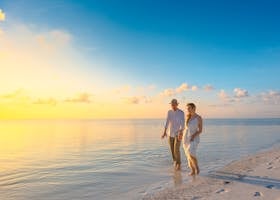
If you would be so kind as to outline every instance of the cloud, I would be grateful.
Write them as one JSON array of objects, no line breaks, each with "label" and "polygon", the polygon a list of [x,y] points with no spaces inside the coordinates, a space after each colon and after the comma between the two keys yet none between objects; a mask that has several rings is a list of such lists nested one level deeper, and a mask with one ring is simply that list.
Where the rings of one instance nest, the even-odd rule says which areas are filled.
[{"label": "cloud", "polygon": [[147,103],[151,103],[152,101],[153,100],[149,97],[145,96],[131,96],[133,97],[129,97],[125,98],[125,102],[130,104],[134,104]]},{"label": "cloud", "polygon": [[156,89],[156,85],[152,84],[153,85],[149,85],[148,88],[148,89],[152,90]]},{"label": "cloud", "polygon": [[136,97],[131,97],[127,98],[127,103],[134,104],[139,104],[141,99],[140,98],[135,96]]},{"label": "cloud", "polygon": [[42,104],[51,105],[55,106],[57,104],[57,100],[53,98],[49,98],[45,99],[40,98],[38,99],[32,103],[35,104]]},{"label": "cloud", "polygon": [[0,21],[5,21],[5,19],[6,17],[4,12],[0,9]]},{"label": "cloud", "polygon": [[206,85],[205,85],[203,89],[206,91],[210,91],[214,90],[214,87],[212,85],[208,84]]},{"label": "cloud", "polygon": [[244,89],[239,88],[235,88],[234,91],[234,96],[238,98],[248,97],[249,95],[248,91]]},{"label": "cloud", "polygon": [[222,88],[218,94],[219,98],[224,101],[231,102],[240,102],[242,98],[249,97],[249,94],[247,90],[239,88],[235,88],[233,91],[233,95],[230,95],[226,93]]},{"label": "cloud", "polygon": [[190,87],[187,83],[182,83],[180,86],[175,89],[176,93],[178,93],[178,94],[188,90],[191,89],[191,85]]},{"label": "cloud", "polygon": [[150,84],[152,85],[140,86],[133,86],[126,84],[128,85],[124,85],[120,87],[116,88],[113,90],[111,91],[115,94],[124,94],[133,93],[138,95],[138,96],[147,94],[147,92],[151,92],[151,91],[155,90],[156,86],[157,85]]},{"label": "cloud", "polygon": [[126,85],[122,86],[114,90],[114,93],[119,94],[121,94],[126,93],[130,91],[132,87],[129,85]]},{"label": "cloud", "polygon": [[31,97],[28,94],[27,95],[25,90],[20,88],[10,93],[5,94],[0,96],[3,100],[4,99],[14,102],[12,103],[17,102],[25,103],[30,104],[28,103],[37,104],[43,104],[56,105],[57,103],[57,101],[53,98],[46,98],[48,99],[40,98],[36,99],[38,100],[33,101]]},{"label": "cloud", "polygon": [[163,92],[162,91],[160,95],[163,96],[167,96],[168,97],[173,96],[177,93],[176,92],[174,89],[170,88],[167,88],[169,89],[165,89]]},{"label": "cloud", "polygon": [[264,92],[259,95],[262,99],[264,102],[277,105],[280,104],[280,91],[270,90],[271,91]]},{"label": "cloud", "polygon": [[221,104],[211,104],[207,106],[215,108],[223,107],[227,107],[231,106],[231,104],[225,103]]},{"label": "cloud", "polygon": [[193,91],[197,91],[198,90],[198,86],[194,86],[196,85],[192,86],[191,90]]},{"label": "cloud", "polygon": [[36,104],[41,104],[56,105],[60,102],[79,103],[91,103],[92,101],[92,95],[88,93],[80,93],[71,98],[68,98],[64,100],[58,100],[55,98],[51,97],[47,98],[35,97],[34,98],[29,95],[24,89],[18,89],[12,92],[0,95],[0,99],[3,101],[15,102],[19,103]]},{"label": "cloud", "polygon": [[198,86],[192,85],[194,86],[189,85],[186,83],[182,83],[181,85],[176,88],[168,88],[163,90],[160,94],[160,96],[170,97],[175,95],[183,93],[183,92],[191,90],[194,91],[198,90]]},{"label": "cloud", "polygon": [[227,102],[235,102],[240,100],[237,98],[233,98],[229,95],[222,89],[218,94],[218,96],[222,101]]},{"label": "cloud", "polygon": [[2,98],[9,99],[16,98],[20,97],[24,95],[24,90],[22,89],[18,89],[14,91],[13,92],[1,95]]},{"label": "cloud", "polygon": [[229,96],[223,89],[219,91],[221,92],[218,93],[219,98],[223,100],[228,100],[229,98]]},{"label": "cloud", "polygon": [[92,95],[88,93],[79,93],[81,94],[77,94],[75,97],[71,98],[67,98],[65,101],[65,102],[74,103],[91,103],[92,101],[91,99]]},{"label": "cloud", "polygon": [[25,105],[30,103],[30,97],[24,89],[20,88],[20,89],[15,90],[11,92],[0,95],[0,101],[3,102],[10,103],[11,105],[20,104]]},{"label": "cloud", "polygon": [[44,49],[49,51],[53,51],[57,49],[58,48],[65,46],[71,41],[72,37],[70,34],[62,30],[52,30],[44,33],[38,34],[35,37],[36,41],[40,47]]}]

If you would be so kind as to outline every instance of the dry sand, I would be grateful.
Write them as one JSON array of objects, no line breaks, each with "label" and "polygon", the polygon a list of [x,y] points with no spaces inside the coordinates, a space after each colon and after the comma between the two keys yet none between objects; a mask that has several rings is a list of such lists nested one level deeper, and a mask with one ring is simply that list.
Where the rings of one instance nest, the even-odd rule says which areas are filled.
[{"label": "dry sand", "polygon": [[175,188],[168,188],[159,192],[145,196],[143,199],[148,200],[167,200],[176,199],[199,200],[251,200],[249,199],[256,200],[260,199],[271,200],[280,200],[280,147],[276,147],[276,148],[247,157],[238,161],[233,162],[221,169],[215,172],[210,172],[207,175],[194,177],[191,182]]}]

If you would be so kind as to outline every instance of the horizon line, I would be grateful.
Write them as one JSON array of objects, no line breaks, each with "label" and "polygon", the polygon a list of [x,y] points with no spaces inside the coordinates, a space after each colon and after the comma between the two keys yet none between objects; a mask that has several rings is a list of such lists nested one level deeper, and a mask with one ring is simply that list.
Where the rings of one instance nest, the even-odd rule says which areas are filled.
[{"label": "horizon line", "polygon": [[[8,118],[6,119],[0,119],[0,121],[16,121],[33,120],[70,120],[68,121],[75,120],[165,120],[165,118],[21,118]],[[263,119],[280,119],[280,115],[279,117],[227,117],[223,118],[217,117],[210,118],[212,117],[202,118],[207,120],[210,119],[219,119],[217,120],[226,119]]]}]

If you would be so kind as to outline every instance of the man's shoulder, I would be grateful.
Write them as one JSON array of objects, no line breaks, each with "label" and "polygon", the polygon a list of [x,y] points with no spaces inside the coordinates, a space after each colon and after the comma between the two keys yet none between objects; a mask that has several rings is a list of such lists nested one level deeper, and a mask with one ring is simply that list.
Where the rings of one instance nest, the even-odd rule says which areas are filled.
[{"label": "man's shoulder", "polygon": [[[177,109],[177,111],[178,113],[183,114],[184,114],[184,111],[180,109]],[[171,113],[173,113],[174,112],[171,108],[169,111],[168,109],[168,114]],[[176,113],[176,112],[175,112],[175,113]]]},{"label": "man's shoulder", "polygon": [[178,109],[179,112],[183,114],[184,114],[184,111],[180,109]]}]

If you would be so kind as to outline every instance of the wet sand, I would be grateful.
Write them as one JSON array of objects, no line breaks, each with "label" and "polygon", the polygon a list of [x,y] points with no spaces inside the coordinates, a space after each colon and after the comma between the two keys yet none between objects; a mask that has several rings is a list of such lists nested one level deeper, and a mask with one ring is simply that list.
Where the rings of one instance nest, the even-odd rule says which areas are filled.
[{"label": "wet sand", "polygon": [[246,157],[238,161],[235,161],[231,163],[219,170],[214,172],[210,172],[204,176],[195,176],[191,182],[175,188],[168,188],[153,194],[147,195],[142,199],[149,200],[175,199],[200,200],[225,200],[237,200],[235,199],[244,200],[257,199],[276,200],[280,200],[280,147],[275,147],[275,148]]}]

